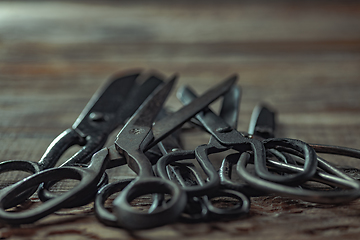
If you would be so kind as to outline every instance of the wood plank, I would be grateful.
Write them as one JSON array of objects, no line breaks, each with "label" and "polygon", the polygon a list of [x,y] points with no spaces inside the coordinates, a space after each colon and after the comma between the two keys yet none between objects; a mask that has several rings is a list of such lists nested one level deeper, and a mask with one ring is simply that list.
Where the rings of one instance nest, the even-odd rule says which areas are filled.
[{"label": "wood plank", "polygon": [[271,4],[263,4],[266,2],[236,1],[215,1],[194,3],[190,0],[182,3],[159,1],[150,3],[142,1],[109,2],[101,4],[94,1],[86,3],[69,2],[65,3],[57,2],[5,2],[0,5],[1,30],[4,34],[3,41],[22,42],[100,42],[186,42],[236,42],[241,41],[292,40],[298,41],[331,39],[340,40],[359,39],[359,3],[355,1],[346,1],[327,3],[321,1],[302,3],[282,1],[277,1]]}]

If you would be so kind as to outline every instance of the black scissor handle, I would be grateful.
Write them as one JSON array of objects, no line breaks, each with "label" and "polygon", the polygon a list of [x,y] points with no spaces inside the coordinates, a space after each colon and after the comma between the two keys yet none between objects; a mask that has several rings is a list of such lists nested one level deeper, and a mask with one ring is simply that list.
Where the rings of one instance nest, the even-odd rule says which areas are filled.
[{"label": "black scissor handle", "polygon": [[[237,218],[245,215],[249,213],[250,207],[250,201],[248,197],[244,194],[240,192],[234,190],[228,189],[220,189],[207,195],[204,199],[206,205],[209,210],[210,217],[209,215],[210,220],[213,219],[226,219]],[[220,208],[215,206],[211,201],[211,199],[218,197],[227,197],[232,198],[237,200],[237,204],[233,206],[224,208]]]},{"label": "black scissor handle", "polygon": [[[28,161],[24,160],[13,160],[5,161],[0,163],[0,173],[12,171],[22,171],[34,174],[48,168],[54,167],[57,162],[63,153],[70,147],[77,144],[81,144],[81,140],[76,132],[72,129],[67,129],[54,139],[49,146],[42,157],[39,162]],[[24,201],[33,194],[36,190],[38,186],[34,186],[16,196],[8,204],[4,203],[6,207],[16,206],[18,204]],[[11,185],[6,188],[10,188],[13,186]]]},{"label": "black scissor handle", "polygon": [[[215,169],[207,157],[207,145],[200,145],[196,151],[190,150],[182,150],[171,152],[165,155],[159,159],[156,165],[156,172],[158,176],[164,179],[170,179],[167,173],[166,166],[170,164],[174,163],[178,161],[190,159],[196,159],[203,170],[208,177],[208,181],[202,186],[198,185],[192,186],[182,186],[182,189],[190,196],[200,196],[218,188],[220,184],[220,180],[218,175]],[[206,157],[206,158],[201,157],[203,151]],[[197,151],[201,153],[197,153]]]},{"label": "black scissor handle", "polygon": [[[83,196],[87,196],[93,192],[96,192],[96,185],[105,171],[108,160],[108,149],[102,149],[93,156],[91,163],[88,168],[71,167],[53,168],[42,171],[32,175],[16,183],[10,188],[3,189],[0,193],[0,221],[9,224],[15,225],[32,223],[64,207],[68,207],[72,201],[76,201],[76,199]],[[75,179],[80,180],[79,184],[67,192],[51,200],[44,203],[38,207],[22,212],[9,212],[5,211],[7,203],[23,192],[45,181],[57,181],[64,179]]]},{"label": "black scissor handle", "polygon": [[[291,197],[311,202],[329,204],[336,204],[341,203],[348,202],[357,198],[360,196],[360,184],[355,181],[343,181],[343,186],[347,190],[337,191],[318,191],[310,190],[288,186],[264,180],[249,173],[246,169],[247,164],[250,163],[251,155],[248,153],[241,154],[236,168],[239,175],[244,180],[251,186],[257,189],[270,193],[275,193],[281,196]],[[323,162],[324,166],[329,165],[325,168],[336,170],[325,162]],[[333,177],[337,177],[342,178],[342,174],[340,173]],[[337,181],[338,184],[342,181]]]},{"label": "black scissor handle", "polygon": [[81,145],[83,143],[79,135],[72,129],[67,129],[59,135],[52,141],[41,159],[37,162],[28,161],[20,160],[13,160],[5,161],[0,163],[0,173],[4,172],[15,171],[22,171],[31,173],[35,173],[48,168],[54,167],[61,156],[66,150],[72,146],[77,144]]},{"label": "black scissor handle", "polygon": [[[20,160],[8,160],[10,161],[5,161],[0,163],[0,173],[2,173],[12,171],[22,171],[27,172],[33,174],[41,171],[40,167],[36,162]],[[21,203],[27,199],[36,191],[37,187],[38,186],[34,186],[33,188],[20,194],[8,202],[3,202],[4,208],[8,208],[13,207]],[[8,191],[5,189],[9,189],[13,186],[11,185],[8,186],[0,190],[0,193],[4,191]]]},{"label": "black scissor handle", "polygon": [[[160,178],[150,177],[146,178],[142,177],[136,179],[127,186],[113,202],[113,209],[117,217],[117,221],[120,226],[131,229],[145,229],[162,226],[176,221],[186,205],[186,194],[174,183],[172,181]],[[141,212],[133,208],[130,204],[131,201],[140,196],[153,193],[170,194],[172,198],[165,204],[163,204],[150,213],[148,212]]]},{"label": "black scissor handle", "polygon": [[[252,139],[254,144],[259,145],[259,146],[253,146],[259,152],[255,152],[254,150],[254,161],[256,174],[261,178],[272,182],[285,184],[288,185],[297,185],[307,181],[313,177],[316,171],[317,163],[317,156],[315,151],[309,145],[302,141],[293,139],[285,138],[272,138],[259,141],[261,140]],[[264,149],[268,150],[273,148],[282,147],[289,148],[300,153],[304,156],[304,171],[298,173],[286,175],[275,175],[269,172],[266,166],[266,156],[256,157],[261,149],[259,149],[260,145],[260,142],[262,142]]]},{"label": "black scissor handle", "polygon": [[72,146],[76,145],[83,146],[86,142],[74,129],[70,128],[64,131],[55,138],[50,144],[46,150],[42,158],[38,162],[41,167],[41,169],[46,169],[54,167],[58,161],[65,151],[69,149]]},{"label": "black scissor handle", "polygon": [[106,209],[104,205],[107,198],[111,195],[115,193],[123,190],[130,182],[134,180],[135,179],[125,179],[118,182],[111,183],[106,185],[100,189],[96,195],[96,197],[94,203],[95,214],[98,220],[104,224],[108,226],[117,227],[119,226],[117,222],[117,217]]},{"label": "black scissor handle", "polygon": [[[232,190],[222,186],[222,188],[209,191],[206,195],[195,197],[189,198],[188,206],[195,206],[195,209],[184,209],[188,211],[181,215],[182,220],[189,222],[209,221],[223,219],[237,218],[246,214],[249,212],[250,204],[249,198],[242,193],[237,191]],[[170,167],[174,180],[176,180],[180,183],[182,187],[186,187],[188,184],[192,185],[196,185],[205,186],[205,181],[201,178],[194,165],[189,165],[178,163],[179,164]],[[211,200],[218,197],[224,200],[224,197],[228,197],[236,200],[236,205],[232,206],[227,205],[226,207],[220,208],[214,205]]]},{"label": "black scissor handle", "polygon": [[[89,158],[98,151],[104,145],[106,140],[107,140],[107,136],[99,136],[98,139],[89,138],[85,140],[85,143],[82,148],[63,164],[59,166],[61,167],[66,166],[77,166],[81,165],[81,164],[89,161]],[[58,196],[58,195],[54,193],[49,190],[51,186],[52,186],[57,182],[55,181],[48,181],[41,184],[40,185],[38,189],[38,195],[40,199],[44,202],[49,200]],[[104,175],[101,181],[102,183],[106,182],[107,177],[108,176]],[[84,205],[82,200],[79,203],[80,205]],[[99,143],[99,138],[103,142]]]},{"label": "black scissor handle", "polygon": [[244,194],[249,197],[256,197],[265,195],[269,195],[266,192],[258,190],[245,183],[241,183],[233,181],[232,179],[232,175],[233,167],[236,166],[239,157],[239,153],[234,153],[236,154],[231,154],[226,156],[223,160],[221,165],[219,169],[219,174],[221,182],[221,186],[227,189],[236,190],[234,191],[240,192]]}]

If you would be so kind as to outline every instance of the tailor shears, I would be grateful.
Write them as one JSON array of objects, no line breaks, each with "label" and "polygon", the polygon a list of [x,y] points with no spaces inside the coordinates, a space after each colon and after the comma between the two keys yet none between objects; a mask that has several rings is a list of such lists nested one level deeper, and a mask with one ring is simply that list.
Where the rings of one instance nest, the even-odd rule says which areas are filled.
[{"label": "tailor shears", "polygon": [[[132,73],[118,73],[111,78],[106,85],[97,91],[90,100],[71,128],[67,129],[54,139],[38,162],[19,160],[15,160],[5,161],[0,163],[0,172],[21,171],[36,173],[54,167],[63,153],[73,145],[84,146],[65,162],[60,166],[68,166],[87,163],[95,152],[101,149],[105,143],[109,134],[135,112],[142,102],[162,81],[162,80],[155,76],[151,76],[140,86],[136,81],[140,75],[139,71]],[[32,195],[36,190],[36,185],[30,190],[26,191],[12,199],[8,203],[4,203],[6,208],[17,205]],[[55,196],[44,188],[38,193],[41,200],[47,200]],[[83,203],[85,199],[80,199],[79,205]],[[72,204],[76,205],[75,200]],[[102,182],[106,182],[106,178]]]},{"label": "tailor shears", "polygon": [[[289,186],[264,180],[250,173],[246,169],[246,165],[251,162],[251,153],[244,153],[240,155],[236,154],[230,155],[224,160],[220,169],[220,175],[225,182],[235,188],[237,184],[231,181],[228,174],[233,165],[237,164],[237,172],[242,179],[253,189],[268,194],[275,194],[300,199],[311,202],[320,203],[333,204],[345,202],[353,200],[360,196],[360,183],[334,167],[322,158],[318,157],[318,164],[315,175],[309,180],[329,185],[333,190],[322,191],[315,189],[307,188],[299,186]],[[297,173],[304,171],[301,167],[304,163],[303,155],[293,150],[281,147],[279,148],[269,149],[269,154],[274,156],[278,160],[267,159],[267,163],[270,169],[275,172],[282,175]],[[251,118],[251,122],[249,130],[250,136],[262,139],[270,138],[274,136],[275,125],[274,112],[262,104],[255,108]],[[315,150],[320,148],[322,153],[328,153],[355,157],[360,155],[360,150],[346,148],[337,146],[332,146],[317,144],[310,144],[310,146],[316,146]]]},{"label": "tailor shears", "polygon": [[[233,149],[241,153],[246,151],[250,151],[254,154],[255,170],[257,175],[262,179],[278,183],[294,185],[306,181],[312,177],[316,173],[317,160],[315,151],[307,144],[299,140],[283,138],[276,138],[266,139],[262,141],[255,139],[246,137],[228,124],[225,120],[218,116],[210,110],[207,109],[196,115],[196,118],[212,136],[208,144],[198,146],[195,150],[195,154],[196,158],[208,176],[208,180],[203,186],[193,186],[187,190],[187,194],[198,195],[203,195],[219,187],[220,183],[220,178],[213,166],[208,158],[208,154],[225,151],[229,149]],[[270,173],[266,165],[266,150],[277,147],[284,147],[289,148],[304,155],[304,171],[299,172],[291,175],[283,176]],[[177,160],[186,159],[186,156],[176,155],[176,153],[171,153],[161,158],[157,165],[157,172],[159,176],[166,178],[166,165]],[[178,97],[185,105],[196,99],[196,96],[189,88],[185,87],[178,91]]]},{"label": "tailor shears", "polygon": [[[159,172],[158,175],[177,182],[188,195],[188,203],[184,213],[181,216],[181,220],[189,222],[208,221],[231,218],[243,216],[248,213],[250,205],[250,201],[243,193],[229,189],[224,186],[219,186],[206,192],[201,189],[206,183],[197,169],[190,159],[196,159],[194,150],[180,150],[179,144],[176,144],[176,141],[167,138],[163,142],[159,143],[159,149],[163,152],[164,156],[158,160],[156,170],[166,168],[166,177]],[[223,119],[232,126],[237,126],[240,96],[240,89],[234,85],[224,96],[220,114]],[[217,197],[229,197],[236,200],[235,206],[229,206],[222,208],[217,208],[210,200]],[[202,170],[210,175],[217,175],[216,171],[210,162],[204,162],[197,159]],[[207,107],[204,111],[210,111]]]},{"label": "tailor shears", "polygon": [[[74,200],[97,190],[96,186],[107,167],[126,164],[139,175],[120,193],[113,203],[114,211],[118,225],[132,229],[142,229],[163,225],[176,220],[186,204],[186,195],[176,184],[171,181],[155,177],[153,173],[151,163],[144,152],[154,146],[173,131],[229,90],[236,80],[236,77],[232,77],[211,89],[195,101],[167,117],[153,123],[156,116],[162,107],[175,81],[175,76],[173,79],[156,89],[138,109],[124,126],[118,135],[114,145],[96,152],[93,156],[89,166],[85,168],[66,166],[44,170],[14,184],[10,189],[0,192],[0,221],[12,224],[18,224],[31,223],[63,207],[69,207]],[[79,184],[67,192],[44,203],[38,207],[24,212],[10,213],[5,211],[4,206],[10,199],[20,194],[28,188],[45,181],[56,181],[67,178],[80,180]],[[150,193],[170,194],[172,198],[166,205],[162,205],[150,213],[137,211],[131,207],[130,203],[135,197]]]}]

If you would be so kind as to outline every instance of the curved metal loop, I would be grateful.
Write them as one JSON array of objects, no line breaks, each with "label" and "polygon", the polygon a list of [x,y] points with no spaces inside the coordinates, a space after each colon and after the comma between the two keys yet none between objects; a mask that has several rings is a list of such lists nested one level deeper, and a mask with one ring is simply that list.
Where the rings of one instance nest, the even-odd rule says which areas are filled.
[{"label": "curved metal loop", "polygon": [[[240,153],[243,153],[247,151],[252,151],[254,155],[255,169],[256,172],[259,177],[266,180],[278,183],[289,184],[297,184],[309,180],[315,173],[314,168],[317,164],[317,158],[314,150],[302,141],[289,139],[280,139],[274,138],[261,141],[256,139],[252,139],[248,138],[230,126],[220,117],[208,109],[196,115],[196,117],[203,125],[216,139],[222,145],[236,150]],[[283,175],[285,176],[271,174],[266,166],[266,148],[274,148],[276,145],[291,148],[304,154],[305,158],[305,171],[291,175]],[[181,94],[178,95],[185,104],[197,99],[196,95],[188,88],[183,88]],[[199,149],[198,157],[205,161],[206,157],[206,149]]]},{"label": "curved metal loop", "polygon": [[197,223],[206,221],[209,214],[207,206],[204,203],[203,199],[199,197],[191,197],[186,201],[188,201],[186,207],[183,212],[179,217],[179,221],[187,223]]},{"label": "curved metal loop", "polygon": [[221,183],[221,186],[227,189],[231,189],[245,194],[246,196],[251,197],[256,197],[265,195],[269,195],[266,192],[256,189],[245,183],[241,183],[233,181],[232,179],[232,175],[233,167],[237,165],[236,164],[238,161],[239,157],[239,153],[234,153],[236,154],[231,154],[226,156],[223,160],[219,170],[219,175]]},{"label": "curved metal loop", "polygon": [[159,177],[166,179],[170,179],[167,173],[166,166],[179,161],[190,159],[196,159],[203,170],[208,177],[208,181],[202,186],[198,185],[192,186],[182,186],[182,189],[190,196],[201,196],[206,194],[210,191],[212,191],[219,188],[220,184],[220,180],[218,175],[210,160],[208,160],[206,152],[208,145],[203,145],[198,147],[200,150],[200,154],[202,149],[204,153],[205,151],[206,158],[204,159],[197,155],[196,150],[183,150],[171,152],[165,155],[159,159],[156,165],[156,172]]},{"label": "curved metal loop", "polygon": [[[311,202],[327,204],[336,204],[350,201],[355,199],[360,196],[360,184],[355,181],[337,181],[336,185],[341,185],[347,190],[338,191],[338,189],[335,191],[319,191],[293,187],[287,186],[280,184],[267,181],[253,175],[249,173],[246,169],[247,164],[250,163],[251,154],[247,153],[241,154],[236,168],[239,175],[246,183],[255,188],[269,193],[275,193],[281,196],[291,197]],[[342,178],[342,174],[336,174],[336,176],[332,176],[333,181],[338,178]],[[335,169],[327,163],[322,162],[330,169]],[[324,176],[319,173],[317,177],[323,178]],[[288,163],[282,166],[285,167],[290,168]],[[303,171],[303,169],[297,167],[298,171]],[[325,184],[330,180],[326,179]],[[292,171],[297,171],[293,169]]]},{"label": "curved metal loop", "polygon": [[[67,207],[80,196],[87,196],[93,194],[97,190],[96,186],[104,172],[108,161],[108,149],[102,149],[93,156],[91,163],[88,168],[71,167],[53,168],[47,169],[32,175],[16,183],[10,188],[4,189],[0,193],[0,221],[9,224],[13,224],[15,225],[32,223],[62,208]],[[75,179],[80,180],[79,184],[67,192],[51,200],[46,202],[35,208],[22,212],[9,212],[5,211],[7,202],[16,197],[23,192],[45,181],[55,181],[61,179]]]},{"label": "curved metal loop", "polygon": [[[70,202],[66,207],[66,208],[70,208],[79,207],[87,204],[94,200],[96,196],[96,192],[94,190],[93,194],[89,194],[87,195]],[[40,187],[44,184],[41,184],[38,189],[38,196],[41,201],[44,202],[48,201],[54,198],[59,196],[60,195],[54,193],[47,189]],[[105,171],[104,173],[99,181],[96,186],[97,190],[108,184],[109,180],[108,174]],[[50,188],[58,182],[63,180],[65,179],[60,179],[57,181],[45,182],[48,183],[47,187]],[[74,167],[85,168],[88,166],[84,164],[75,164]]]},{"label": "curved metal loop", "polygon": [[98,220],[104,224],[108,226],[116,227],[120,227],[119,226],[117,222],[117,217],[106,209],[104,204],[108,197],[117,192],[119,192],[123,190],[130,182],[134,180],[135,179],[125,179],[118,182],[111,183],[106,185],[99,190],[96,195],[96,197],[94,203],[95,214]]},{"label": "curved metal loop", "polygon": [[[312,178],[315,174],[316,170],[318,164],[317,157],[315,150],[306,143],[302,141],[294,139],[284,138],[272,138],[263,140],[263,144],[267,150],[278,147],[282,147],[289,148],[302,154],[304,158],[304,162],[303,171],[294,174],[282,175],[272,175],[276,177],[276,181],[272,182],[281,183],[287,185],[295,186],[307,181]],[[259,173],[263,171],[255,171],[260,177],[270,181],[273,179],[265,178]],[[255,168],[261,166],[257,163],[255,158]]]},{"label": "curved metal loop", "polygon": [[[338,146],[326,145],[316,144],[322,148],[321,153],[335,154],[343,156],[354,157],[360,159],[360,150]],[[349,182],[353,182],[357,183],[357,181],[353,178],[349,176],[345,173],[341,171],[337,168],[333,166],[328,162],[324,159],[318,156],[317,158],[318,160],[318,168],[322,169],[325,173],[329,173],[330,174],[335,175]],[[281,151],[281,154],[288,153],[300,157],[296,159],[298,162],[299,160],[301,164],[304,164],[303,160],[303,156],[302,154],[298,152],[288,148],[278,147],[279,148],[273,149],[272,149],[275,153],[277,150]],[[325,151],[325,146],[327,150]]]},{"label": "curved metal loop", "polygon": [[[209,219],[213,220],[224,219],[229,219],[238,218],[248,214],[250,209],[250,201],[248,197],[242,193],[234,190],[228,189],[220,189],[204,197],[205,204],[209,211]],[[236,205],[232,206],[227,206],[223,208],[218,207],[213,204],[210,200],[217,197],[223,198],[226,197],[236,199]]]},{"label": "curved metal loop", "polygon": [[[241,216],[249,212],[250,204],[250,200],[243,194],[236,191],[224,188],[220,189],[217,188],[210,191],[203,195],[200,195],[196,197],[189,197],[187,207],[181,217],[181,221],[192,222],[209,221],[223,219],[233,218]],[[206,183],[197,171],[193,164],[182,163],[181,161],[168,166],[168,176],[174,181],[178,182],[183,189],[197,186],[202,187],[206,185]],[[217,197],[230,197],[237,200],[237,204],[232,207],[226,206],[226,208],[219,208],[212,204],[211,199]]]},{"label": "curved metal loop", "polygon": [[[108,133],[102,133],[102,136],[100,135],[95,138],[94,136],[87,138],[83,147],[73,155],[64,163],[58,167],[69,166],[80,166],[85,163],[89,161],[89,160],[95,153],[101,149],[106,142]],[[43,183],[41,183],[38,189],[38,195],[41,201],[47,201],[58,196],[49,190],[56,182],[52,181],[46,181]],[[104,176],[102,182],[107,178]],[[80,200],[80,205],[83,205]],[[72,146],[68,146],[67,149],[70,147]],[[48,168],[43,168],[46,169]]]},{"label": "curved metal loop", "polygon": [[[0,173],[12,171],[22,171],[34,174],[46,169],[53,167],[57,162],[63,153],[70,147],[81,142],[77,133],[72,129],[67,129],[54,139],[47,149],[42,157],[39,162],[28,161],[24,160],[13,160],[5,161],[0,163]],[[15,206],[26,200],[28,198],[37,190],[38,186],[33,186],[15,197],[13,200],[5,204],[6,208]],[[11,185],[6,188],[10,188],[13,186]],[[0,192],[4,190],[3,188]]]},{"label": "curved metal loop", "polygon": [[[159,178],[149,177],[145,178],[145,177],[140,178],[138,177],[128,185],[114,201],[113,204],[113,209],[117,217],[117,223],[121,226],[132,229],[146,229],[160,226],[174,222],[178,219],[178,217],[183,210],[186,204],[186,194],[176,184],[169,180]],[[165,205],[161,205],[151,212],[142,212],[132,207],[130,202],[138,197],[148,194],[155,194],[153,193],[168,194],[172,197]]]}]

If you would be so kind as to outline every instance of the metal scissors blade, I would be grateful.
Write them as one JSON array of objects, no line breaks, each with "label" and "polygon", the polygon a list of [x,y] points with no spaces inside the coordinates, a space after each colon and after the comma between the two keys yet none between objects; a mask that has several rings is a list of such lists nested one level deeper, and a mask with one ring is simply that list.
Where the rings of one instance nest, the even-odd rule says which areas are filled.
[{"label": "metal scissors blade", "polygon": [[[123,123],[126,119],[132,115],[150,93],[159,85],[164,82],[161,79],[154,75],[149,76],[142,84],[137,82],[140,75],[140,74],[133,74],[117,77],[112,80],[104,87],[96,93],[80,116],[81,121],[77,121],[76,125],[79,126],[71,132],[79,132],[78,128],[80,128],[86,143],[84,147],[60,166],[67,166],[87,162],[90,157],[104,145],[109,134],[117,127]],[[47,182],[39,187],[38,195],[43,202],[53,198],[57,196],[50,191],[46,190],[56,182]]]},{"label": "metal scissors blade", "polygon": [[75,122],[71,128],[86,131],[88,130],[83,127],[87,127],[89,119],[96,121],[100,121],[110,117],[106,114],[114,115],[125,100],[136,80],[139,77],[140,73],[135,73],[124,77],[123,75],[118,75],[118,77],[114,77],[109,80],[106,85],[105,85],[94,94]]},{"label": "metal scissors blade", "polygon": [[[99,119],[90,117],[92,113],[99,113],[104,114],[99,110],[103,107],[108,111],[115,110],[118,108],[121,102],[126,96],[134,84],[139,74],[137,73],[131,73],[114,79],[109,82],[108,85],[99,90],[91,99],[75,122],[72,127],[66,130],[53,140],[41,158],[38,162],[13,160],[0,163],[0,172],[17,170],[35,173],[55,166],[57,162],[64,152],[72,146],[77,145],[85,146],[72,156],[67,162],[68,165],[75,163],[82,163],[88,161],[92,155],[102,147],[106,140],[108,134],[109,134],[107,126],[99,123]],[[10,204],[17,204],[23,201],[37,189],[35,187],[16,197]],[[95,136],[96,137],[88,138],[88,136]],[[120,102],[116,99],[120,98]]]},{"label": "metal scissors blade", "polygon": [[218,85],[214,87],[198,98],[191,104],[186,105],[176,112],[167,116],[156,122],[153,128],[154,141],[149,145],[150,148],[160,141],[170,134],[173,130],[180,126],[190,119],[199,112],[213,102],[219,97],[227,92],[234,84],[237,80],[237,76],[233,75],[223,82]]},{"label": "metal scissors blade", "polygon": [[274,137],[275,129],[276,128],[275,117],[276,113],[263,104],[258,104],[254,109],[252,113],[250,122],[248,132],[250,135],[254,135],[260,137],[264,139]]},{"label": "metal scissors blade", "polygon": [[[160,111],[175,82],[176,77],[174,77],[169,81],[156,92],[148,97],[145,101],[127,122],[123,128],[122,128],[117,137],[115,143],[120,151],[125,151],[126,153],[128,148],[133,150],[134,147],[138,148],[143,151],[146,146],[149,142],[144,141],[147,136],[151,131],[151,128],[156,117]],[[149,136],[149,140],[152,140],[151,136]]]},{"label": "metal scissors blade", "polygon": [[238,86],[234,86],[230,89],[229,93],[225,94],[224,97],[221,108],[219,116],[228,124],[234,129],[237,129],[237,125],[239,113],[241,96],[241,88]]}]

